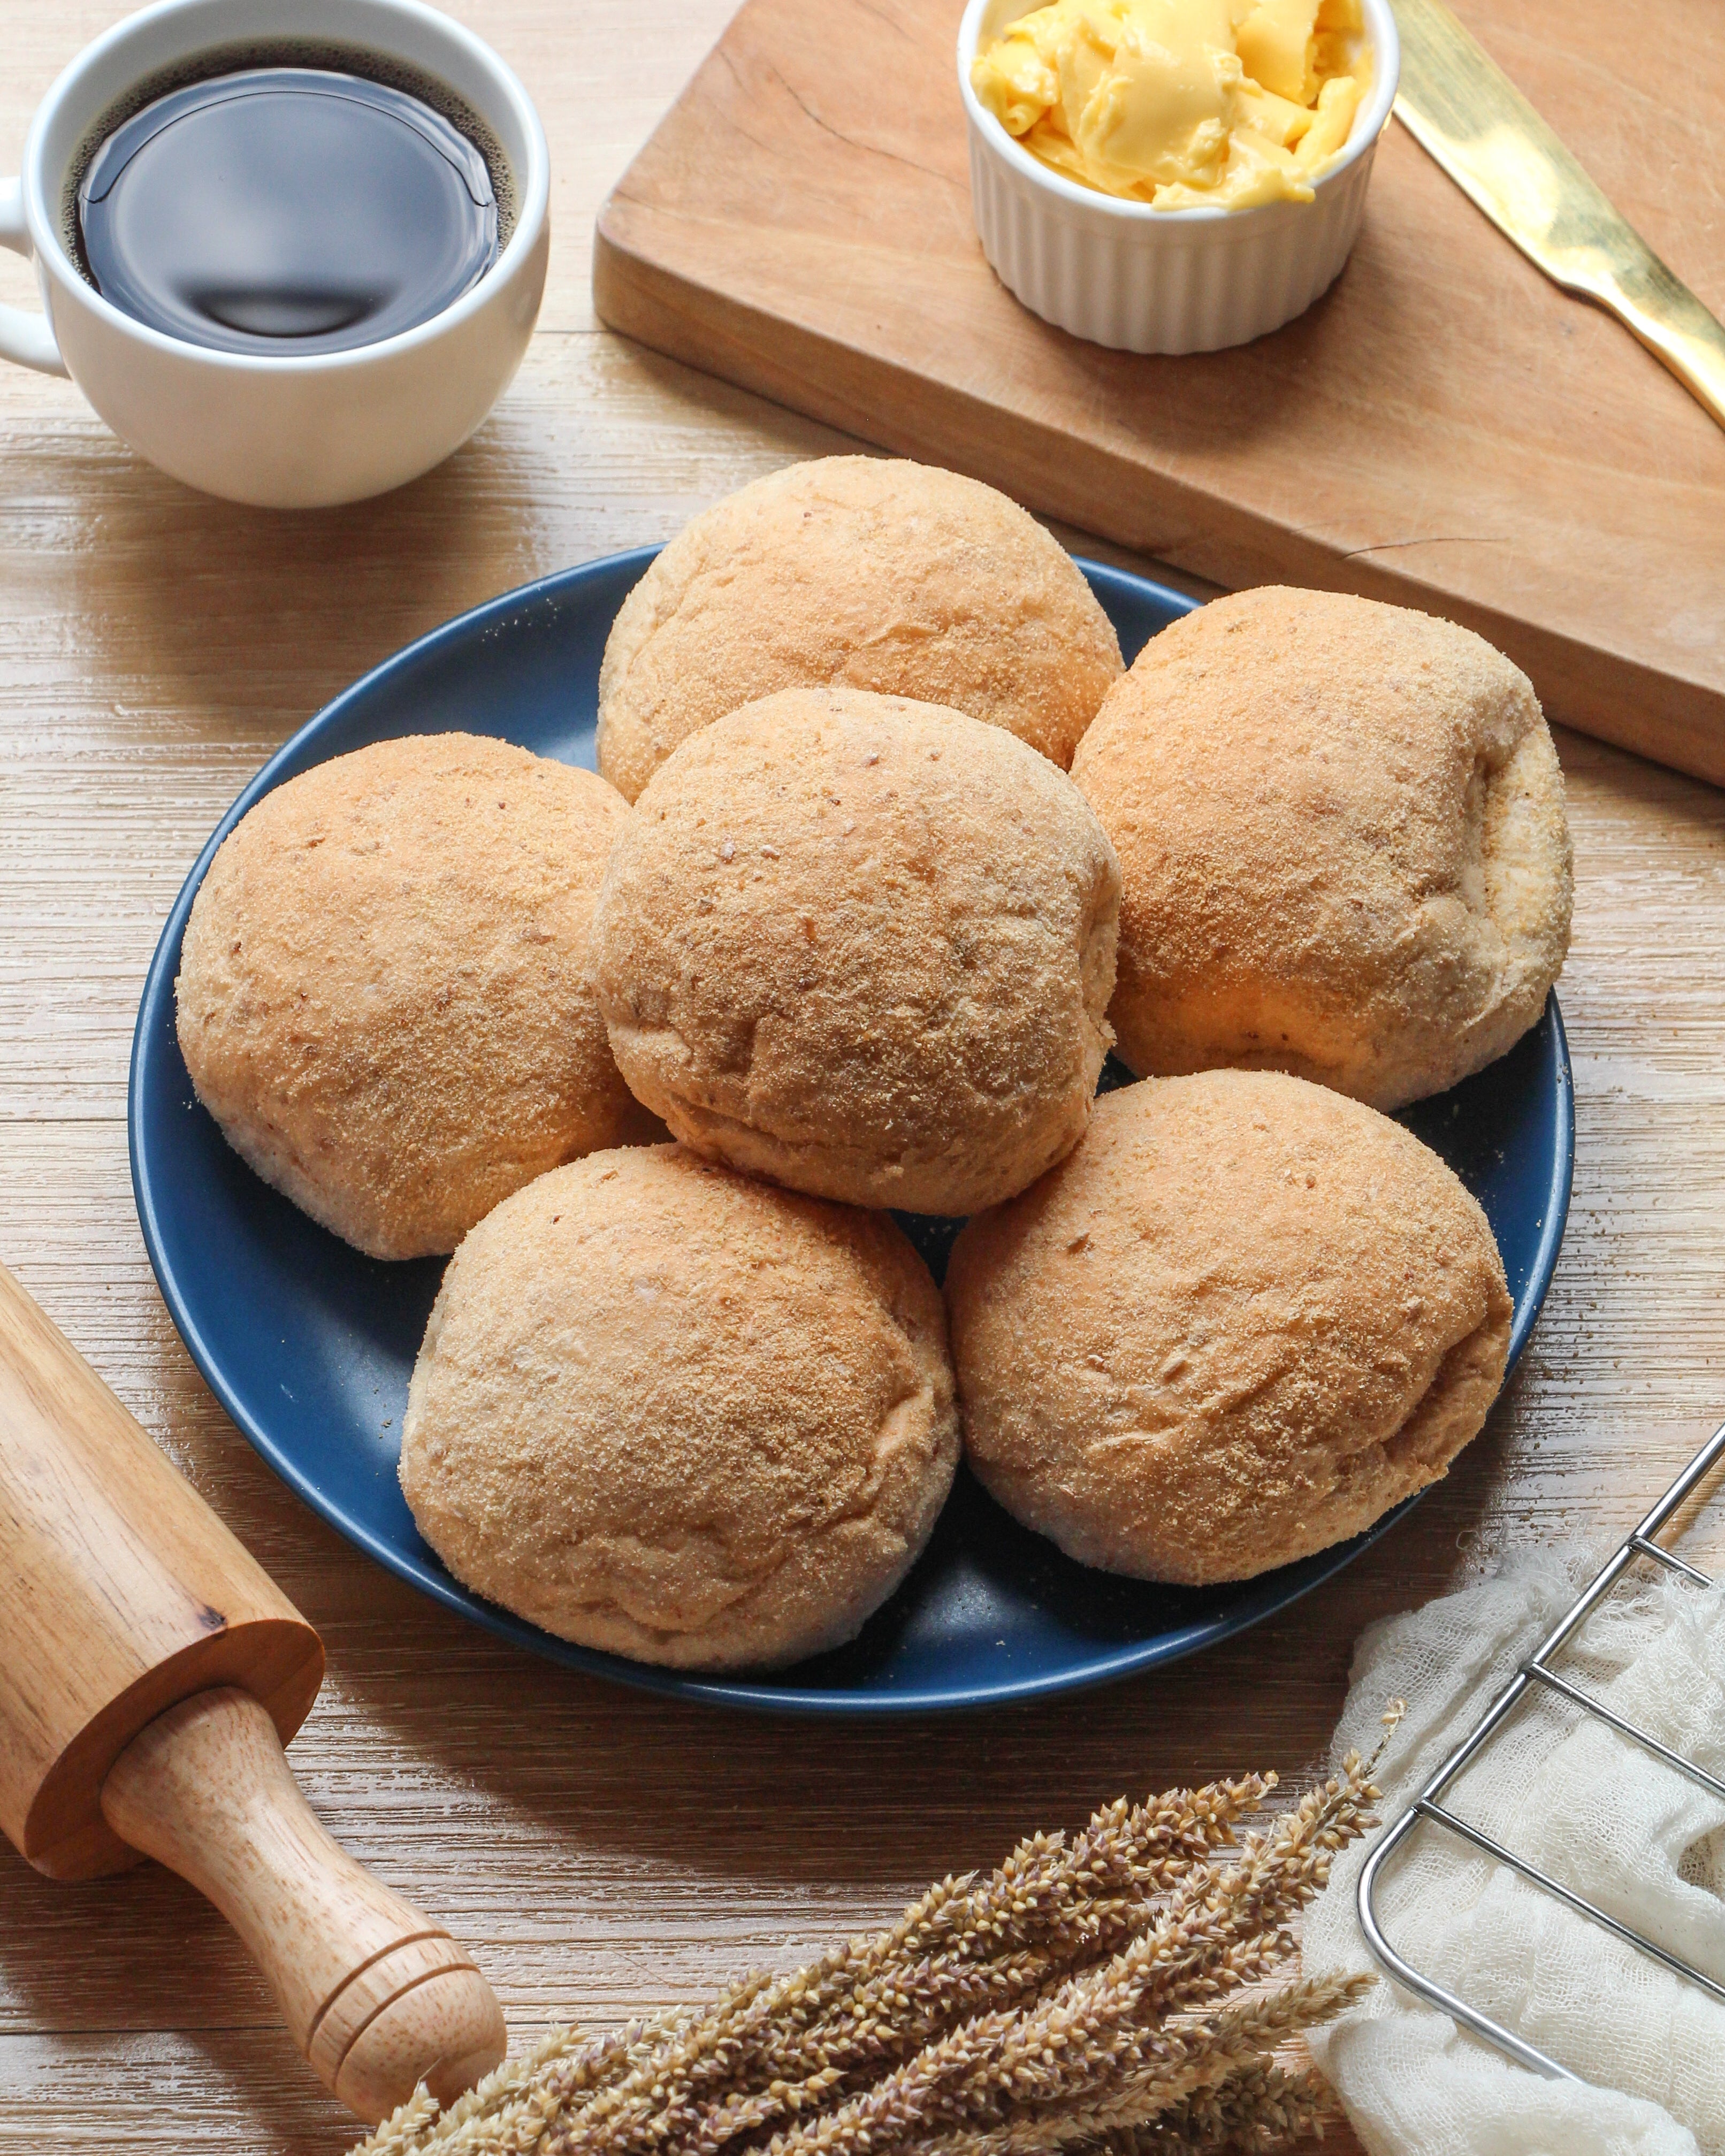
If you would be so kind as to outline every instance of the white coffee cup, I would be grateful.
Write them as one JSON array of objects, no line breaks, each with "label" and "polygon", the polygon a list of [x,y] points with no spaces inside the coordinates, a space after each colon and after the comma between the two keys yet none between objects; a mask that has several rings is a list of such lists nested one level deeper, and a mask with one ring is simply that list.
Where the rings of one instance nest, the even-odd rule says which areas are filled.
[{"label": "white coffee cup", "polygon": [[[44,372],[69,374],[104,420],[141,455],[193,486],[234,501],[275,507],[315,507],[362,499],[399,485],[439,463],[475,431],[513,375],[526,350],[542,300],[548,251],[548,153],[542,123],[517,77],[480,38],[418,0],[159,0],[95,40],[62,74],[32,121],[20,178],[0,181],[0,244],[34,259],[45,314],[0,305],[0,357]],[[498,259],[468,291],[426,322],[372,345],[300,357],[218,352],[165,335],[114,307],[86,280],[68,249],[61,218],[72,162],[103,118],[133,86],[218,46],[292,40],[362,47],[448,86],[490,131],[509,164],[515,192],[515,226]]]}]

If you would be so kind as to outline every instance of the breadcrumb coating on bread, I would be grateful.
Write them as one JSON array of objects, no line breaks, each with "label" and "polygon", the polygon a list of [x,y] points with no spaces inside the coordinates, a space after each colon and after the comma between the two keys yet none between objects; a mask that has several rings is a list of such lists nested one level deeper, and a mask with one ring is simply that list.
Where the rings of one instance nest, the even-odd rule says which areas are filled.
[{"label": "breadcrumb coating on bread", "polygon": [[1100,1099],[1084,1144],[1023,1196],[971,1221],[957,1238],[945,1283],[969,1459],[981,1480],[1010,1512],[1082,1563],[1152,1579],[1194,1584],[1244,1578],[1344,1541],[1442,1474],[1481,1427],[1503,1378],[1513,1309],[1499,1254],[1482,1210],[1440,1158],[1389,1117],[1332,1091],[1281,1074],[1224,1070],[1135,1084]]},{"label": "breadcrumb coating on bread", "polygon": [[598,1153],[547,1175],[504,1203],[466,1238],[449,1265],[412,1380],[399,1473],[420,1530],[465,1584],[561,1637],[640,1660],[685,1668],[768,1667],[793,1661],[847,1640],[897,1585],[926,1543],[950,1486],[961,1447],[941,1296],[922,1260],[891,1219],[800,1198],[665,1146]]},{"label": "breadcrumb coating on bread", "polygon": [[678,743],[732,709],[784,689],[810,685],[850,686],[950,706],[1008,729],[1064,768],[1122,664],[1115,631],[1070,557],[1032,516],[996,490],[951,471],[901,460],[842,455],[798,465],[758,480],[696,517],[662,552],[623,604],[608,640],[600,679],[598,768],[632,801]]},{"label": "breadcrumb coating on bread", "polygon": [[1079,1139],[1111,1039],[1105,1015],[1112,982],[1119,870],[1101,827],[1067,777],[1009,733],[956,712],[855,690],[803,689],[747,706],[684,742],[644,790],[608,865],[593,924],[593,974],[619,1065],[639,1099],[695,1150],[821,1197],[936,1214],[964,1214],[1024,1188]]},{"label": "breadcrumb coating on bread", "polygon": [[1526,675],[1478,635],[1437,618],[1343,594],[1271,587],[1222,598],[1159,633],[1110,695],[1077,752],[1072,774],[1117,849],[1124,875],[1117,985],[1111,1013],[1123,1060],[1139,1075],[1170,1075],[1222,1065],[1287,1070],[1388,1110],[1445,1090],[1498,1058],[1538,1020],[1568,952],[1574,877],[1561,773],[1546,722]]},{"label": "breadcrumb coating on bread", "polygon": [[321,1224],[373,1257],[404,1258],[448,1252],[498,1201],[548,1168],[590,1150],[663,1135],[622,1082],[585,972],[588,927],[607,856],[629,811],[605,781],[494,739],[450,733],[386,741],[316,767],[266,793],[225,839],[199,888],[187,927],[176,990],[178,1040],[198,1096],[244,1159]]}]

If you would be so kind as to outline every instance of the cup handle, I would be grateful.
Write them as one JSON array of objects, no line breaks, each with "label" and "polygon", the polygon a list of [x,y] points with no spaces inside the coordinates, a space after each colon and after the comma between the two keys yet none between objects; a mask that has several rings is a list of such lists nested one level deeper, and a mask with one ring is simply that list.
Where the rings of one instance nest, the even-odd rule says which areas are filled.
[{"label": "cup handle", "polygon": [[[0,357],[42,373],[64,377],[68,372],[46,316],[0,303]],[[0,245],[28,259],[33,252],[24,214],[21,182],[18,178],[0,178]]]}]

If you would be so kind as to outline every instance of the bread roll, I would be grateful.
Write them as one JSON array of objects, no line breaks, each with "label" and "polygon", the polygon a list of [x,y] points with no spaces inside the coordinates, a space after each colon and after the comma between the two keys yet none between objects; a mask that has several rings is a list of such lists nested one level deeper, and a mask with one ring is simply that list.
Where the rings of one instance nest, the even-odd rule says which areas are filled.
[{"label": "bread roll", "polygon": [[466,1238],[449,1267],[411,1382],[400,1469],[403,1488],[424,1537],[465,1584],[561,1637],[652,1663],[709,1670],[787,1664],[849,1640],[900,1582],[926,1542],[950,1486],[960,1447],[941,1298],[922,1262],[891,1220],[800,1199],[665,1146],[601,1153],[550,1173],[505,1202]]},{"label": "bread roll", "polygon": [[1199,1584],[1244,1578],[1344,1541],[1443,1473],[1483,1423],[1504,1373],[1513,1309],[1500,1258],[1482,1211],[1442,1161],[1395,1122],[1336,1094],[1281,1074],[1219,1071],[1135,1085],[1102,1098],[1082,1146],[1021,1198],[969,1222],[952,1253],[947,1291],[969,1458],[980,1479],[1010,1512],[1082,1563],[1158,1581]]},{"label": "bread roll", "polygon": [[938,1214],[963,1214],[1019,1191],[1078,1141],[1110,1040],[1104,1014],[1112,983],[1118,871],[1107,840],[1069,778],[1004,730],[948,711],[854,690],[790,690],[735,712],[686,741],[649,783],[609,863],[593,924],[593,976],[618,1062],[637,1096],[694,1149],[819,1197]]},{"label": "bread roll", "polygon": [[1029,515],[995,490],[949,471],[902,461],[845,455],[793,466],[755,482],[697,516],[660,555],[621,608],[606,648],[600,680],[598,767],[632,801],[679,742],[736,707],[787,688],[839,684],[958,708],[1025,739],[1063,768],[1122,664],[1114,629],[1070,556]]},{"label": "bread roll", "polygon": [[498,1201],[549,1168],[588,1151],[656,1134],[618,1075],[584,969],[591,913],[610,845],[629,812],[606,782],[495,740],[450,733],[388,741],[320,765],[266,793],[223,842],[197,895],[184,937],[177,992],[178,1040],[198,1096],[245,1161],[316,1219],[371,1256],[400,1259],[449,1251]]},{"label": "bread roll", "polygon": [[1075,760],[1074,776],[1117,849],[1124,880],[1117,985],[1111,1014],[1122,1057],[1137,1073],[1168,1075],[1224,1065],[1286,1070],[1389,1110],[1447,1088],[1497,1059],[1538,1020],[1567,952],[1572,903],[1571,854],[1559,766],[1532,688],[1517,668],[1477,635],[1430,616],[1342,594],[1269,588],[1222,598],[1156,635],[1108,698]]}]

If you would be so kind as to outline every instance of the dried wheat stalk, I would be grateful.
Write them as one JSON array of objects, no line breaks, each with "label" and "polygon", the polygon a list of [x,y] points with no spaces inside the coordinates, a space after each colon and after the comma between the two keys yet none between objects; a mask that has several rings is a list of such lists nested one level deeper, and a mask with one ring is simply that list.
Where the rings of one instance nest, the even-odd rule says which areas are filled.
[{"label": "dried wheat stalk", "polygon": [[1118,2156],[1179,2150],[1272,2149],[1322,2127],[1327,2098],[1315,2076],[1290,2077],[1275,2064],[1277,2046],[1347,2005],[1354,1984],[1296,1984],[1262,1995],[1229,1999],[1277,1972],[1293,1950],[1287,1922],[1326,1881],[1331,1855],[1372,1825],[1370,1766],[1355,1758],[1264,1832],[1240,1838],[1236,1829],[1275,1784],[1257,1775],[1099,1811],[1079,1835],[1035,1835],[990,1876],[942,1880],[877,1938],[855,1939],[789,1977],[749,1976],[705,2012],[665,2015],[591,2046],[559,2030],[441,2115],[424,2092],[383,2125],[355,2156],[1041,2156],[1082,2148]]}]

